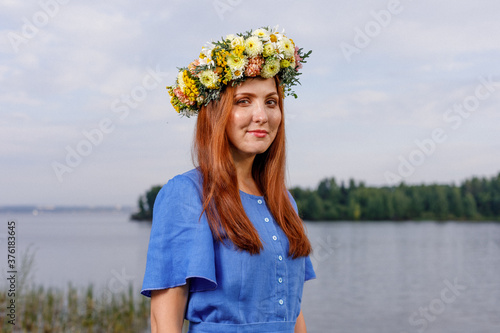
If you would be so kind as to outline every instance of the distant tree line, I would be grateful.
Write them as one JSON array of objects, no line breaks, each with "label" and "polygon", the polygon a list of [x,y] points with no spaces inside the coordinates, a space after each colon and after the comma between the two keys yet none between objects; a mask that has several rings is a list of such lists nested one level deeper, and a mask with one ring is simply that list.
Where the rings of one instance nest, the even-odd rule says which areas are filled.
[{"label": "distant tree line", "polygon": [[349,180],[349,185],[345,186],[344,181],[339,185],[334,178],[328,178],[321,181],[315,190],[294,187],[290,191],[296,200],[302,219],[311,221],[324,220],[465,220],[500,220],[500,174],[490,179],[475,177],[465,181],[460,186],[450,185],[407,185],[403,183],[394,187],[368,187],[362,182],[357,183],[353,180]]},{"label": "distant tree line", "polygon": [[151,221],[152,219],[153,208],[157,195],[162,187],[159,185],[154,186],[143,195],[140,196],[138,200],[138,212],[131,215],[131,219],[136,220],[147,220]]},{"label": "distant tree line", "polygon": [[[489,179],[474,177],[458,185],[407,185],[403,183],[397,186],[387,187],[370,187],[361,182],[357,183],[351,179],[347,186],[342,181],[339,185],[334,178],[327,178],[321,181],[316,189],[305,189],[298,187],[291,188],[290,192],[296,200],[300,215],[304,220],[313,221],[360,220],[476,220],[500,220],[500,174]],[[154,202],[161,186],[154,186],[140,197],[138,203],[139,211],[130,218],[137,220],[151,220]]]}]

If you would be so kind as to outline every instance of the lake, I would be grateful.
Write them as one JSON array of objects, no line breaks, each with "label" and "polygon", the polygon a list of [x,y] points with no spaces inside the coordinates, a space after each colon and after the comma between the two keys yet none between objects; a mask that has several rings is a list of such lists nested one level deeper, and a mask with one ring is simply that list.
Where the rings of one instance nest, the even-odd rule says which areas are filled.
[{"label": "lake", "polygon": [[[312,258],[318,279],[306,282],[303,299],[303,310],[310,333],[330,332],[371,333],[376,332],[391,333],[430,332],[449,333],[480,332],[500,332],[500,224],[480,222],[471,223],[455,222],[440,223],[430,222],[406,222],[402,223],[384,222],[307,222],[307,229],[314,251]],[[4,254],[8,219],[16,219],[18,253],[25,253],[28,247],[35,251],[34,282],[49,287],[65,288],[70,280],[73,286],[83,287],[92,282],[98,291],[110,294],[124,291],[130,282],[138,292],[141,285],[151,224],[128,221],[128,212],[100,212],[58,213],[42,212],[37,215],[23,213],[1,214],[0,245]],[[5,263],[2,263],[2,274],[5,274]]]}]

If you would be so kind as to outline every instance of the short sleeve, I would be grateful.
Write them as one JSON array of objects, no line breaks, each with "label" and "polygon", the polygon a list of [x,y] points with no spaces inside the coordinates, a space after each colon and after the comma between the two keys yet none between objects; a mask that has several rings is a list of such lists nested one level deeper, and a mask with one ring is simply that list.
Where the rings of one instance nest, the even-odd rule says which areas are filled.
[{"label": "short sleeve", "polygon": [[311,260],[309,256],[308,255],[305,259],[305,280],[303,281],[306,281],[317,278],[316,277],[316,276]]},{"label": "short sleeve", "polygon": [[214,245],[212,234],[204,214],[200,217],[202,206],[200,188],[192,178],[185,175],[179,175],[170,180],[158,193],[153,210],[153,219],[148,250],[145,274],[141,293],[146,296],[151,297],[151,291],[185,285],[189,279],[191,292],[210,290],[217,288],[215,268]]}]

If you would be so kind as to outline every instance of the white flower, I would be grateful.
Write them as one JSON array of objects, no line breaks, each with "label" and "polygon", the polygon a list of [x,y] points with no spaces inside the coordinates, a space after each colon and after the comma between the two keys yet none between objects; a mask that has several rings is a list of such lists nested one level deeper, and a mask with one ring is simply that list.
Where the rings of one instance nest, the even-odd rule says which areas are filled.
[{"label": "white flower", "polygon": [[195,116],[197,115],[198,111],[196,111],[186,108],[185,107],[182,111],[183,114],[188,117]]},{"label": "white flower", "polygon": [[244,71],[242,70],[234,70],[236,71],[232,71],[232,79],[234,80],[242,77],[244,73]]},{"label": "white flower", "polygon": [[206,70],[201,72],[199,76],[200,80],[201,83],[208,88],[213,89],[217,88],[218,78],[219,78],[217,74],[214,71],[210,70]]},{"label": "white flower", "polygon": [[233,34],[230,34],[226,35],[226,40],[233,41],[236,36]]},{"label": "white flower", "polygon": [[264,41],[268,41],[269,39],[269,32],[266,30],[261,28],[252,32],[252,35],[258,37],[262,40]]},{"label": "white flower", "polygon": [[233,49],[237,46],[243,46],[244,44],[244,38],[240,36],[241,37],[235,37],[231,42],[231,48]]},{"label": "white flower", "polygon": [[177,76],[177,82],[179,87],[183,92],[186,86],[183,80],[183,71],[180,71]]},{"label": "white flower", "polygon": [[213,48],[209,48],[204,46],[203,48],[202,46],[201,54],[202,54],[207,58],[211,59],[212,51]]},{"label": "white flower", "polygon": [[202,48],[202,52],[204,52],[208,54],[212,54],[211,53],[215,46],[213,41],[211,42],[206,42],[204,46]]},{"label": "white flower", "polygon": [[283,36],[277,43],[278,43],[278,48],[281,54],[282,53],[283,54],[285,58],[290,58],[294,56],[295,49],[293,44],[288,38]]},{"label": "white flower", "polygon": [[[270,34],[279,33],[278,31],[279,25],[275,25],[277,26],[272,27],[269,32]],[[283,30],[283,35],[284,33],[284,28]]]},{"label": "white flower", "polygon": [[199,58],[199,65],[206,65],[210,67],[211,68],[215,65],[214,61],[208,58]]},{"label": "white flower", "polygon": [[263,50],[263,45],[261,41],[260,41],[258,37],[254,36],[255,37],[249,37],[249,38],[245,40],[245,53],[252,57],[256,56],[261,54]]},{"label": "white flower", "polygon": [[[214,66],[214,62],[212,59],[212,51],[214,47],[214,45],[210,43],[207,43],[206,45],[202,47],[201,53],[199,59],[199,64],[202,65],[207,65],[210,67]],[[201,56],[202,54],[203,56],[203,57]]]}]

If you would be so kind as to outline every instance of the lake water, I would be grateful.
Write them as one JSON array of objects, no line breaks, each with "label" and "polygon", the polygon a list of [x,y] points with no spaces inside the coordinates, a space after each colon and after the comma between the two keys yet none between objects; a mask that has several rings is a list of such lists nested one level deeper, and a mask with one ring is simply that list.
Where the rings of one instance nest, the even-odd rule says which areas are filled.
[{"label": "lake water", "polygon": [[[318,278],[306,283],[303,299],[303,309],[309,332],[392,333],[428,332],[451,333],[500,332],[500,224],[493,223],[375,222],[352,223],[348,222],[336,223],[307,223],[308,233],[314,249],[312,259]],[[45,286],[64,288],[70,282],[80,288],[92,282],[98,291],[109,293],[122,292],[130,282],[138,292],[141,286],[150,229],[149,223],[128,222],[128,214],[121,212],[79,213],[55,213],[0,215],[0,253],[6,252],[7,219],[16,219],[17,228],[18,256],[29,247],[35,251],[34,281]],[[5,274],[5,263],[1,262],[2,274]]]}]

